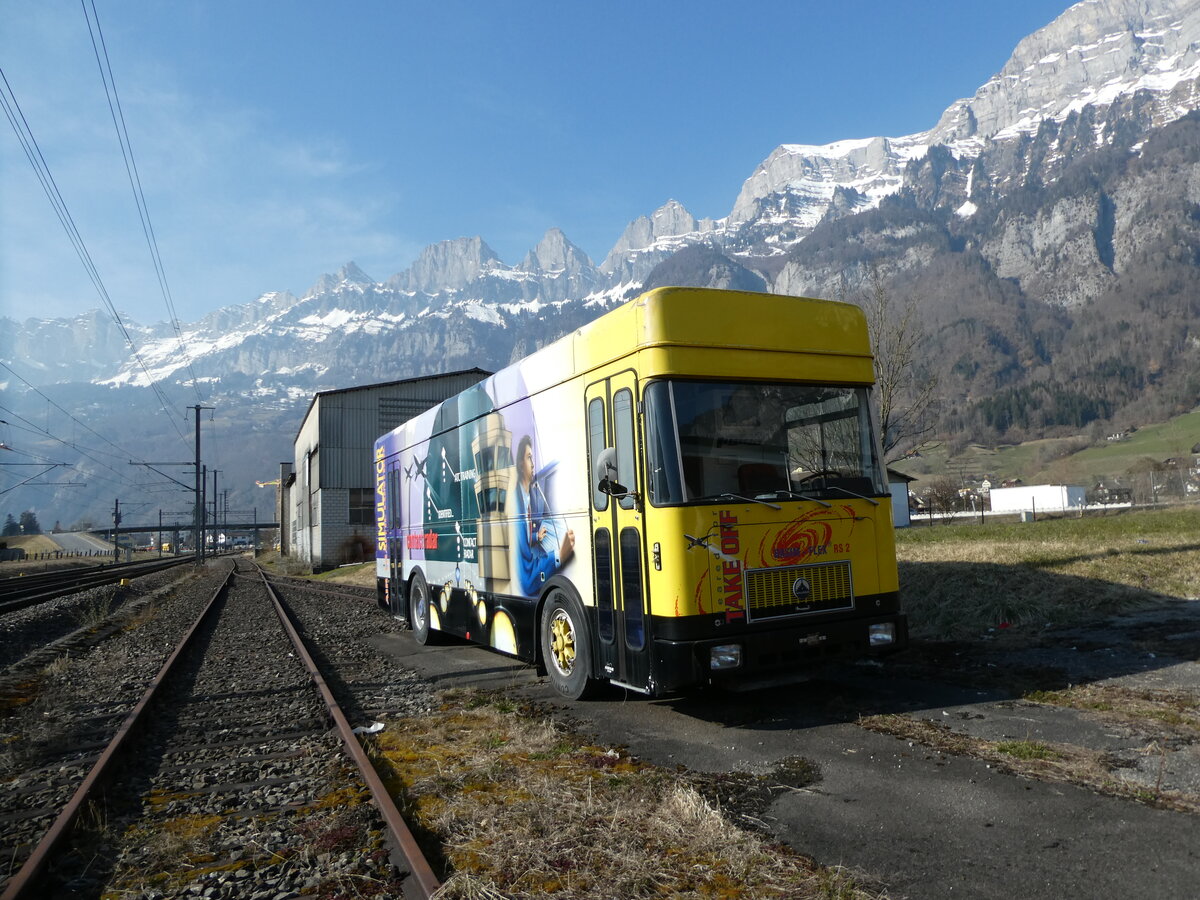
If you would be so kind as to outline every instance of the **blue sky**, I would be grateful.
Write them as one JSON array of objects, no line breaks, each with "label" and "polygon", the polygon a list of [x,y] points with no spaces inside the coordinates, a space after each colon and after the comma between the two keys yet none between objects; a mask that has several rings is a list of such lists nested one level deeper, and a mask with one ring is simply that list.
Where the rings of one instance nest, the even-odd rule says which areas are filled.
[{"label": "blue sky", "polygon": [[[268,0],[94,0],[171,296],[183,322],[275,289],[302,292],[352,258],[378,281],[408,267],[426,244],[478,234],[508,263],[517,263],[549,227],[557,227],[599,263],[630,221],[675,198],[698,217],[727,215],[745,178],[779,144],[910,134],[932,127],[945,106],[973,92],[1003,65],[1018,41],[1064,12],[1067,0],[879,2],[608,2],[360,2],[345,4]],[[73,0],[0,0],[0,65],[116,308],[146,324],[169,317],[126,174],[81,2]],[[9,126],[0,139],[0,316],[69,316],[102,304]]]}]

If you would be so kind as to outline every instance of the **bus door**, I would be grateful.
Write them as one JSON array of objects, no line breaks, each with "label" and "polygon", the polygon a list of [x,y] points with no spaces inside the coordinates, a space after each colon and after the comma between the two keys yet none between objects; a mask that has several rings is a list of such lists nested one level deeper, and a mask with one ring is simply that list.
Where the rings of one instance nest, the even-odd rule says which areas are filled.
[{"label": "bus door", "polygon": [[[649,690],[649,624],[644,557],[642,505],[645,497],[637,475],[639,450],[636,425],[637,379],[631,370],[590,385],[586,392],[592,491],[592,520],[598,644],[600,674],[618,683],[640,690]],[[595,476],[595,461],[606,447],[615,450],[618,483],[624,491],[610,495],[599,490]]]},{"label": "bus door", "polygon": [[401,503],[400,491],[402,487],[401,471],[398,457],[393,460],[387,471],[386,481],[387,501],[385,511],[386,519],[385,528],[393,534],[387,540],[389,569],[389,611],[394,615],[408,616],[406,597],[402,589],[403,579],[404,540],[402,536]]}]

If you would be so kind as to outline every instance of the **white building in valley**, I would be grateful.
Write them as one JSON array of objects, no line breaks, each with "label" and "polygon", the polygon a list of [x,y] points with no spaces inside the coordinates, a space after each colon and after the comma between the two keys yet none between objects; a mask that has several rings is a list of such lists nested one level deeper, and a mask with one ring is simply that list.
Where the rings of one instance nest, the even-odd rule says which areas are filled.
[{"label": "white building in valley", "polygon": [[1033,514],[1081,510],[1086,504],[1086,488],[1082,486],[1045,484],[990,489],[991,513],[1018,513],[1029,512]]}]

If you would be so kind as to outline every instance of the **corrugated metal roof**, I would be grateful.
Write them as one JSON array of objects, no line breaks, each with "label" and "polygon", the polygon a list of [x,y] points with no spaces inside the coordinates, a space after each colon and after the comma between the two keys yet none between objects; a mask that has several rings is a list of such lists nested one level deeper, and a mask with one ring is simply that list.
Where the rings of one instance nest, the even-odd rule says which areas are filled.
[{"label": "corrugated metal roof", "polygon": [[493,373],[477,368],[429,375],[380,383],[320,391],[314,394],[303,417],[293,442],[298,438],[318,399],[343,394],[372,391],[390,387],[414,386],[422,382],[439,380],[459,376],[479,376],[473,381],[481,381]]}]

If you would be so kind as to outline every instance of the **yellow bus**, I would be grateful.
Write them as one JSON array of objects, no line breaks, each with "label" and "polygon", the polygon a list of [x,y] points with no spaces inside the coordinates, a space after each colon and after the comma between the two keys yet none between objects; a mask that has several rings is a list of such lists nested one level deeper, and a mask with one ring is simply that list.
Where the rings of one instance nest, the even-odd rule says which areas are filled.
[{"label": "yellow bus", "polygon": [[872,403],[873,365],[865,319],[856,305],[821,300],[709,289],[661,288],[643,294],[380,437],[375,444],[377,586],[380,605],[408,621],[421,644],[450,634],[539,665],[560,695],[578,700],[606,682],[654,696],[714,682],[769,683],[820,663],[892,652],[907,643],[907,622],[900,610],[891,503]]}]

